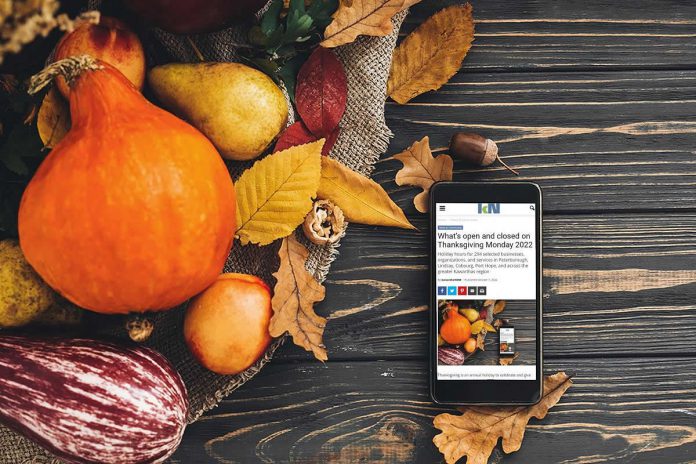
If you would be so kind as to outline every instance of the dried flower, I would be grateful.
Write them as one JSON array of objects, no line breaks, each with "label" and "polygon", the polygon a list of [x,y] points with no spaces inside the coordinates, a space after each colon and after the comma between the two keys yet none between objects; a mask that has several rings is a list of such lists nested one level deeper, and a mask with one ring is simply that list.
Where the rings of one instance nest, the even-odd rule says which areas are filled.
[{"label": "dried flower", "polygon": [[334,243],[339,240],[345,230],[345,221],[343,213],[341,209],[328,200],[318,200],[314,202],[312,209],[305,219],[303,229],[306,236],[314,243],[320,245]]},{"label": "dried flower", "polygon": [[6,54],[20,52],[23,46],[33,41],[39,36],[45,37],[56,27],[64,31],[72,31],[76,25],[83,22],[99,23],[99,11],[89,11],[82,14],[74,21],[64,14],[55,16],[60,6],[58,0],[0,0],[0,65]]}]

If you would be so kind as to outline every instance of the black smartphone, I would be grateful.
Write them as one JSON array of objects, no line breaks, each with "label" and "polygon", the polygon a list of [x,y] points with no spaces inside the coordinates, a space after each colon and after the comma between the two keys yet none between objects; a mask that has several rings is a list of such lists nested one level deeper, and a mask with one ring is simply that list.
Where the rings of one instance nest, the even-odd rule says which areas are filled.
[{"label": "black smartphone", "polygon": [[506,325],[502,325],[498,327],[499,338],[499,356],[502,358],[514,358],[515,352],[515,331],[514,326]]},{"label": "black smartphone", "polygon": [[442,182],[434,185],[430,191],[430,268],[431,272],[430,363],[430,392],[434,401],[443,404],[529,405],[540,401],[543,382],[542,347],[542,197],[540,188],[536,184],[524,182],[492,182],[488,183]]}]

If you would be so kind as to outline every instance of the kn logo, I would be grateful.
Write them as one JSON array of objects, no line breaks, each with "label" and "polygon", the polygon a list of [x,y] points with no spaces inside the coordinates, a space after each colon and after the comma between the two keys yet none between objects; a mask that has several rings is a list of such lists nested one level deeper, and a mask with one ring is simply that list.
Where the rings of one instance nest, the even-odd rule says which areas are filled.
[{"label": "kn logo", "polygon": [[500,203],[479,203],[478,206],[478,214],[500,214]]}]

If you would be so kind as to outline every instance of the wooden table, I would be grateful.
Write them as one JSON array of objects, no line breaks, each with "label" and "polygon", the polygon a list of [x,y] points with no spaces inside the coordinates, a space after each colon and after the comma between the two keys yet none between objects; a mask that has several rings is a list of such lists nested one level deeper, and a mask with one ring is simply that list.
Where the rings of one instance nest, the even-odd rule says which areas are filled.
[{"label": "wooden table", "polygon": [[[327,297],[317,311],[330,318],[325,335],[330,361],[322,364],[288,342],[264,371],[189,429],[173,462],[442,462],[433,443],[432,416],[447,410],[431,403],[427,390],[427,217],[416,212],[411,202],[415,189],[396,187],[394,177],[401,164],[388,158],[425,135],[443,152],[454,130],[475,131],[497,140],[505,160],[521,172],[520,178],[537,182],[544,188],[545,330],[545,371],[574,371],[575,384],[544,421],[531,420],[521,451],[507,456],[495,450],[491,463],[696,462],[696,6],[693,2],[637,0],[630,2],[556,0],[534,1],[485,0],[472,2],[477,23],[476,41],[459,74],[439,91],[423,95],[404,107],[388,101],[386,118],[396,137],[373,175],[407,213],[419,232],[351,225],[327,281]],[[456,163],[455,180],[498,181],[513,178],[501,166],[477,171]],[[408,32],[446,2],[427,0],[413,9],[402,32]]]}]

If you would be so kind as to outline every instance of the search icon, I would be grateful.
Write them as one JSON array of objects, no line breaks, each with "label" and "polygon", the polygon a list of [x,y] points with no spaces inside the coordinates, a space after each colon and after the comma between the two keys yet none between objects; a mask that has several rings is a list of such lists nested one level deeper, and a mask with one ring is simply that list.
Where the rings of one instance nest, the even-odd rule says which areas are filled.
[{"label": "search icon", "polygon": [[534,210],[533,211],[535,210],[535,205],[530,205],[530,210]]}]

